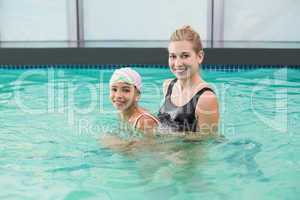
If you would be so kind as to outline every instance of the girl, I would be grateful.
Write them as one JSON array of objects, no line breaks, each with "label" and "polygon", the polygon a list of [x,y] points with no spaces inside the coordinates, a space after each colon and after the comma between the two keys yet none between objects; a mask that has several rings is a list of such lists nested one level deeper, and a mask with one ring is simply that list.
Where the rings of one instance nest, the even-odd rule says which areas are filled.
[{"label": "girl", "polygon": [[141,93],[142,86],[141,77],[136,71],[130,68],[122,68],[115,71],[112,76],[110,80],[110,98],[113,105],[117,110],[122,121],[128,124],[133,128],[145,134],[152,134],[154,130],[158,124],[158,120],[146,110],[138,105],[138,103]]},{"label": "girl", "polygon": [[[122,131],[130,132],[135,131],[142,133],[145,137],[147,139],[153,138],[156,128],[159,123],[157,119],[146,110],[138,105],[138,102],[140,98],[142,87],[142,82],[141,77],[136,71],[132,69],[127,67],[116,70],[111,77],[109,85],[110,89],[110,99],[113,105],[117,110],[122,123],[126,125],[124,126],[130,128]],[[122,150],[142,145],[143,143],[142,141],[131,138],[129,140],[125,140],[118,136],[113,134],[106,134],[101,136],[101,141],[102,145],[111,149],[118,150]],[[148,143],[151,140],[147,140]]]}]

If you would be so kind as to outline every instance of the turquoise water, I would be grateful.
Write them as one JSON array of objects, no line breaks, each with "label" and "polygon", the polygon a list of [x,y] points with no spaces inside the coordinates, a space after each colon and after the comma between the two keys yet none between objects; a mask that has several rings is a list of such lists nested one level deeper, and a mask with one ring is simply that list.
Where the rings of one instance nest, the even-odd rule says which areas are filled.
[{"label": "turquoise water", "polygon": [[[156,145],[146,146],[121,152],[115,152],[103,147],[98,141],[100,135],[116,128],[118,123],[117,115],[108,99],[108,80],[113,70],[76,70],[51,69],[47,70],[1,70],[0,89],[0,199],[157,199],[271,199],[298,199],[300,191],[300,71],[288,69],[261,69],[237,72],[203,71],[203,77],[214,86],[219,98],[221,115],[220,132],[226,138],[222,140],[189,143],[178,140],[173,142],[161,141]],[[168,69],[138,68],[144,79],[144,90],[140,104],[156,114],[162,100],[161,86],[163,79],[173,77]]]}]

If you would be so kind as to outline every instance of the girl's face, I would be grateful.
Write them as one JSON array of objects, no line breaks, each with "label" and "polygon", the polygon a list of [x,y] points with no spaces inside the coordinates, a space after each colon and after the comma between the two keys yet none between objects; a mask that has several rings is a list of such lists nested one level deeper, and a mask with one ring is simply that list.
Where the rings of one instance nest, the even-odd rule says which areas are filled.
[{"label": "girl's face", "polygon": [[203,52],[197,53],[194,51],[192,43],[188,41],[172,41],[174,42],[170,42],[168,50],[169,52],[169,65],[171,70],[177,78],[178,79],[187,79],[195,74],[199,72],[199,66],[202,62],[203,58]]},{"label": "girl's face", "polygon": [[124,82],[117,82],[119,83],[115,83],[110,86],[110,99],[114,107],[119,111],[124,111],[131,107],[132,106],[138,101],[139,97],[139,93],[136,88],[132,85]]}]

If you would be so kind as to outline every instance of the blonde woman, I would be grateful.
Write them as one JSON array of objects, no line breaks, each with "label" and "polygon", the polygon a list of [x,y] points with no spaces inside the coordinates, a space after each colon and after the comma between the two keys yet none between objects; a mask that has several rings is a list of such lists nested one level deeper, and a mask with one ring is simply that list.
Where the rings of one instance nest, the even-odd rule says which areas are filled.
[{"label": "blonde woman", "polygon": [[168,60],[171,72],[174,74],[175,78],[171,80],[164,81],[163,88],[165,98],[164,102],[159,111],[158,116],[161,124],[160,131],[171,130],[172,132],[199,133],[207,135],[215,134],[217,132],[219,116],[218,105],[216,94],[205,80],[202,79],[199,68],[204,58],[204,53],[202,43],[199,34],[193,30],[190,26],[185,26],[176,30],[171,36],[168,48],[169,56]]}]

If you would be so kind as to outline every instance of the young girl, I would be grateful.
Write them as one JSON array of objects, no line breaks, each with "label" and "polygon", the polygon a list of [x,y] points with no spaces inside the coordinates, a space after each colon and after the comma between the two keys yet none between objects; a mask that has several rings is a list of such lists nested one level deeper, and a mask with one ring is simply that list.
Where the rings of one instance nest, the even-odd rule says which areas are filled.
[{"label": "young girl", "polygon": [[[142,89],[142,82],[141,77],[134,69],[128,68],[122,68],[114,71],[109,83],[110,91],[110,99],[113,105],[118,112],[121,121],[125,126],[129,126],[129,132],[133,130],[139,132],[145,136],[145,138],[151,138],[154,136],[155,130],[159,123],[157,119],[146,110],[138,105]],[[133,145],[141,144],[141,142],[135,139],[125,140],[118,136],[110,134],[111,135],[107,134],[101,138],[101,143],[108,148],[120,150],[120,148],[124,148],[129,147]]]},{"label": "young girl", "polygon": [[138,105],[138,102],[140,98],[142,86],[142,82],[141,77],[136,71],[132,69],[127,67],[128,68],[122,68],[115,71],[112,76],[109,83],[110,87],[110,98],[113,105],[117,110],[122,121],[126,123],[136,130],[141,132],[145,134],[152,134],[154,130],[158,124],[158,120],[146,110]]}]

